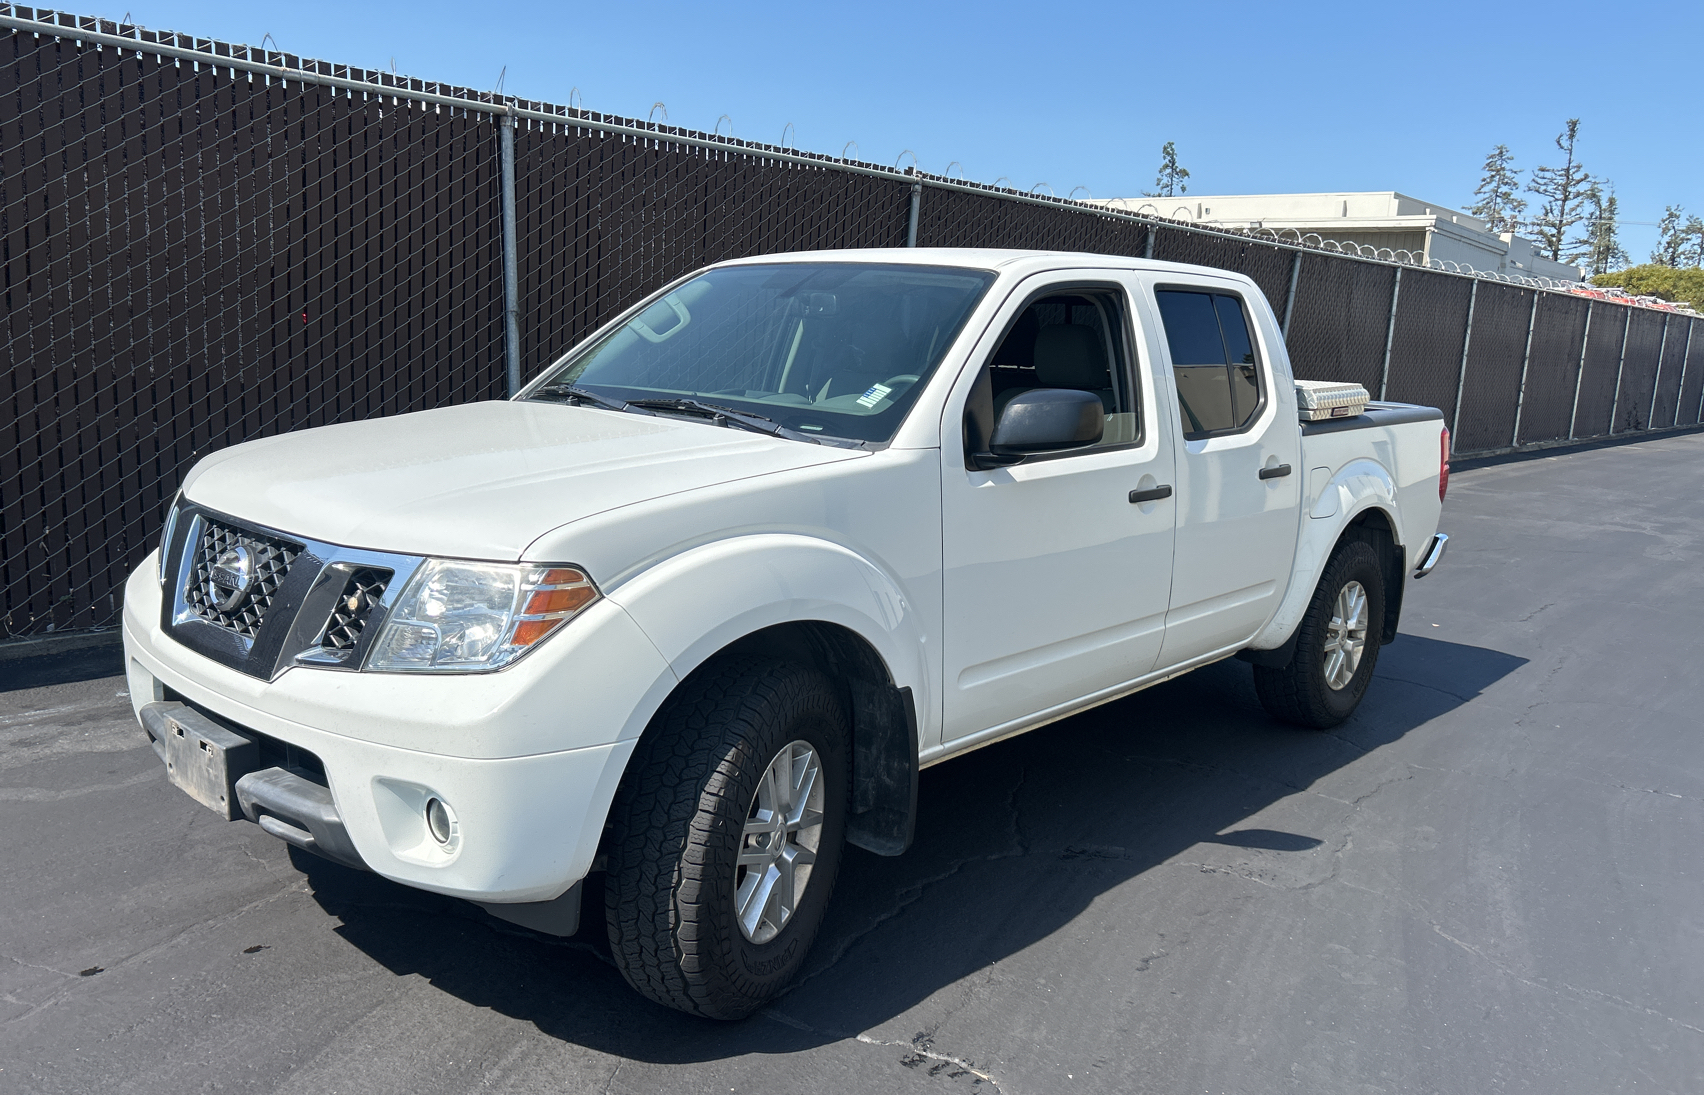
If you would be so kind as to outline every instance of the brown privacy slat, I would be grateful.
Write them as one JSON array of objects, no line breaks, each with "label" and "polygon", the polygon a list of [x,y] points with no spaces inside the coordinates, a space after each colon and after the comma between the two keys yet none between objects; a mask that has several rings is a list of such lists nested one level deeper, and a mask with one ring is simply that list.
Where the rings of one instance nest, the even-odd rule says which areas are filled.
[{"label": "brown privacy slat", "polygon": [[1602,436],[1609,432],[1611,415],[1615,402],[1622,345],[1629,318],[1634,309],[1626,306],[1597,302],[1592,305],[1592,313],[1571,436],[1580,439]]},{"label": "brown privacy slat", "polygon": [[1538,318],[1535,324],[1520,419],[1520,444],[1566,439],[1569,435],[1588,307],[1588,300],[1552,293],[1540,293]]},{"label": "brown privacy slat", "polygon": [[[154,546],[164,505],[199,455],[244,440],[331,423],[502,396],[505,379],[498,125],[492,116],[216,68],[46,36],[0,33],[0,249],[6,342],[0,379],[0,638],[114,622],[122,578]],[[655,286],[711,262],[748,255],[905,244],[912,183],[817,162],[780,161],[760,146],[703,147],[672,127],[643,136],[576,127],[563,111],[560,125],[523,120],[515,134],[522,373],[526,378]],[[1303,248],[1288,345],[1299,376],[1380,384],[1390,335],[1388,396],[1456,410],[1458,449],[1501,447],[1511,436],[1533,292],[1480,280],[1466,374],[1460,372],[1470,279],[1404,266],[1394,328],[1390,324],[1396,266],[1335,255]],[[1698,324],[1657,313],[1638,309],[1617,396],[1623,305],[1596,304],[1584,377],[1578,375],[1587,302],[1542,292],[1520,408],[1521,443],[1567,438],[1579,382],[1581,436],[1628,428],[1696,421],[1704,386],[1704,329],[1689,350],[1677,334]],[[928,187],[922,192],[917,241],[924,246],[1046,248],[1186,262],[1247,273],[1282,317],[1298,252],[1266,240],[1117,217],[1100,207],[1028,203],[1019,196]],[[140,41],[187,45],[227,60],[260,53],[188,36],[141,31]],[[396,85],[490,103],[493,96],[409,78]],[[390,76],[309,61],[311,68],[392,84]],[[54,15],[66,27],[93,28],[90,18]]]},{"label": "brown privacy slat", "polygon": [[[1395,282],[1394,267],[1341,261],[1324,255],[1306,254],[1299,272],[1296,304],[1285,340],[1296,378],[1360,383],[1376,397],[1379,391],[1390,301]],[[1409,271],[1404,271],[1404,296]]]},{"label": "brown privacy slat", "polygon": [[1687,327],[1690,331],[1690,340],[1685,359],[1683,378],[1679,399],[1677,425],[1696,425],[1700,420],[1700,404],[1704,399],[1704,320],[1687,319]]},{"label": "brown privacy slat", "polygon": [[1662,336],[1665,314],[1645,309],[1630,309],[1631,317],[1621,374],[1613,432],[1618,433],[1647,429],[1650,425],[1652,392],[1657,376],[1658,357],[1662,344]]},{"label": "brown privacy slat", "polygon": [[1664,317],[1668,323],[1662,343],[1662,355],[1655,385],[1655,398],[1651,409],[1649,426],[1653,428],[1667,427],[1676,424],[1683,366],[1686,349],[1688,318],[1679,314]]},{"label": "brown privacy slat", "polygon": [[1437,407],[1444,411],[1446,423],[1455,432],[1454,410],[1461,379],[1461,366],[1473,284],[1464,279],[1425,271],[1404,269],[1392,333],[1387,397],[1392,400]]},{"label": "brown privacy slat", "polygon": [[1481,283],[1474,304],[1473,327],[1461,389],[1460,415],[1453,429],[1455,450],[1462,453],[1512,447],[1515,410],[1520,391],[1521,371],[1535,291],[1496,283]]}]

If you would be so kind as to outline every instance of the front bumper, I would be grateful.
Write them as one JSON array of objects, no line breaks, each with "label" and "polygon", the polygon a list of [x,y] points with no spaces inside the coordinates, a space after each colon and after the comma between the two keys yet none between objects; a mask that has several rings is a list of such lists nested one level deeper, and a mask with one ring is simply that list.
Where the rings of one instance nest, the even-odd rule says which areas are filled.
[{"label": "front bumper", "polygon": [[[298,668],[263,682],[201,656],[169,638],[159,627],[160,590],[149,559],[133,575],[125,592],[124,635],[130,692],[139,720],[154,703],[181,702],[234,732],[307,753],[324,769],[312,778],[255,780],[224,810],[225,816],[273,817],[268,831],[317,852],[410,886],[485,903],[548,902],[568,892],[591,868],[610,803],[637,738],[648,697],[673,682],[667,664],[615,605],[599,627],[569,629],[503,673],[442,679]],[[455,820],[454,838],[443,844],[430,834],[423,807],[433,797],[448,805]],[[396,744],[404,736],[422,742],[419,749]]]}]

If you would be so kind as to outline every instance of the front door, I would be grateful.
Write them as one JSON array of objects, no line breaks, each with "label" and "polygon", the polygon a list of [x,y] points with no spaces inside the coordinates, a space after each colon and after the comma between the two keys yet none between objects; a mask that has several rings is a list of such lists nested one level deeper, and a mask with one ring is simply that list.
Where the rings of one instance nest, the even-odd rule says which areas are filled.
[{"label": "front door", "polygon": [[1301,478],[1299,426],[1274,396],[1274,383],[1290,384],[1287,375],[1275,380],[1271,355],[1263,349],[1279,334],[1244,298],[1240,284],[1205,280],[1155,285],[1153,296],[1160,321],[1157,327],[1173,376],[1181,441],[1178,445],[1176,558],[1161,666],[1171,667],[1248,642],[1270,618],[1287,588],[1297,537]]},{"label": "front door", "polygon": [[[1132,500],[1132,493],[1173,486],[1174,440],[1156,406],[1151,376],[1136,364],[1127,285],[1117,281],[1052,283],[1014,296],[993,329],[1000,333],[973,387],[963,383],[949,408],[942,450],[944,736],[948,748],[995,735],[1095,694],[1110,691],[1151,671],[1161,648],[1172,566],[1173,503],[1170,497]],[[1012,393],[1034,387],[1066,387],[1097,392],[1107,409],[1107,433],[1100,445],[992,471],[966,467],[965,446],[954,443],[960,413],[983,416],[964,431],[971,448]]]}]

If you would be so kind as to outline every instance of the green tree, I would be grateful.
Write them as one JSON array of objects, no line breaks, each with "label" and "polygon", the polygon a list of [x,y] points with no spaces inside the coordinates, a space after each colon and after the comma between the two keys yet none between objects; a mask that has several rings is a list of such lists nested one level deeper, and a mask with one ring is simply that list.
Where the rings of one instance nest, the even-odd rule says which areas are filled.
[{"label": "green tree", "polygon": [[1685,264],[1684,256],[1687,241],[1683,233],[1682,219],[1683,211],[1679,205],[1669,205],[1658,223],[1659,240],[1656,249],[1650,254],[1650,262],[1656,265],[1677,268]]},{"label": "green tree", "polygon": [[1601,187],[1594,187],[1589,196],[1591,209],[1586,219],[1585,246],[1579,254],[1570,256],[1569,261],[1583,260],[1593,275],[1602,274],[1627,266],[1631,258],[1620,244],[1618,236],[1618,200],[1612,188],[1606,197]]},{"label": "green tree", "polygon": [[1472,215],[1486,221],[1493,232],[1513,232],[1519,229],[1520,219],[1528,203],[1518,196],[1519,180],[1509,147],[1498,143],[1486,158],[1481,181],[1474,193],[1480,200],[1469,210]]},{"label": "green tree", "polygon": [[1685,241],[1683,256],[1688,265],[1694,267],[1704,266],[1704,219],[1694,215],[1689,217],[1681,229],[1681,233]]},{"label": "green tree", "polygon": [[1187,192],[1187,180],[1190,176],[1190,172],[1179,164],[1174,141],[1166,141],[1162,148],[1162,161],[1158,171],[1154,190],[1142,192],[1146,197],[1176,197]]},{"label": "green tree", "polygon": [[1569,236],[1571,232],[1585,220],[1588,209],[1588,198],[1596,182],[1576,159],[1576,144],[1580,121],[1575,118],[1566,120],[1564,131],[1555,138],[1556,148],[1565,155],[1562,167],[1540,166],[1532,172],[1528,190],[1542,201],[1540,212],[1529,222],[1544,252],[1554,261],[1562,261],[1564,252],[1586,245],[1584,239]]},{"label": "green tree", "polygon": [[1704,269],[1694,268],[1679,269],[1669,266],[1652,263],[1596,276],[1590,280],[1596,285],[1622,288],[1635,295],[1653,295],[1666,300],[1689,303],[1696,309],[1704,311]]}]

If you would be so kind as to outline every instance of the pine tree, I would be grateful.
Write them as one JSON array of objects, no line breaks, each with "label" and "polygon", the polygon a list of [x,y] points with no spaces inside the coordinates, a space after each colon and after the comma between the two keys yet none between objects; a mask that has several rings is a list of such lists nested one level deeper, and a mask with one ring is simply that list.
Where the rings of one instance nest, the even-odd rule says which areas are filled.
[{"label": "pine tree", "polygon": [[1555,138],[1556,147],[1565,154],[1562,167],[1541,166],[1532,172],[1528,190],[1543,201],[1539,214],[1529,222],[1544,252],[1554,261],[1561,261],[1564,252],[1584,244],[1579,238],[1570,238],[1570,232],[1584,220],[1588,209],[1587,199],[1596,182],[1574,156],[1580,120],[1576,118],[1566,120],[1564,131]]},{"label": "pine tree", "polygon": [[1158,171],[1154,191],[1143,191],[1145,197],[1176,197],[1187,192],[1187,180],[1190,176],[1189,171],[1179,165],[1174,141],[1166,141],[1162,148],[1162,161]]},{"label": "pine tree", "polygon": [[1680,231],[1685,241],[1684,260],[1692,267],[1704,267],[1704,220],[1695,215],[1689,217]]},{"label": "pine tree", "polygon": [[1519,181],[1508,146],[1498,143],[1487,157],[1480,185],[1473,193],[1480,199],[1469,211],[1472,215],[1486,221],[1492,232],[1513,232],[1519,229],[1521,216],[1528,203],[1518,196]]},{"label": "pine tree", "polygon": [[1669,205],[1658,223],[1659,240],[1656,249],[1650,254],[1650,263],[1677,268],[1684,264],[1683,253],[1687,247],[1681,220],[1683,210],[1679,205]]},{"label": "pine tree", "polygon": [[1586,247],[1577,255],[1570,256],[1569,261],[1584,260],[1592,275],[1603,274],[1630,265],[1630,256],[1620,244],[1618,237],[1618,201],[1612,189],[1605,198],[1602,188],[1594,187],[1590,194],[1591,213],[1587,216]]}]

